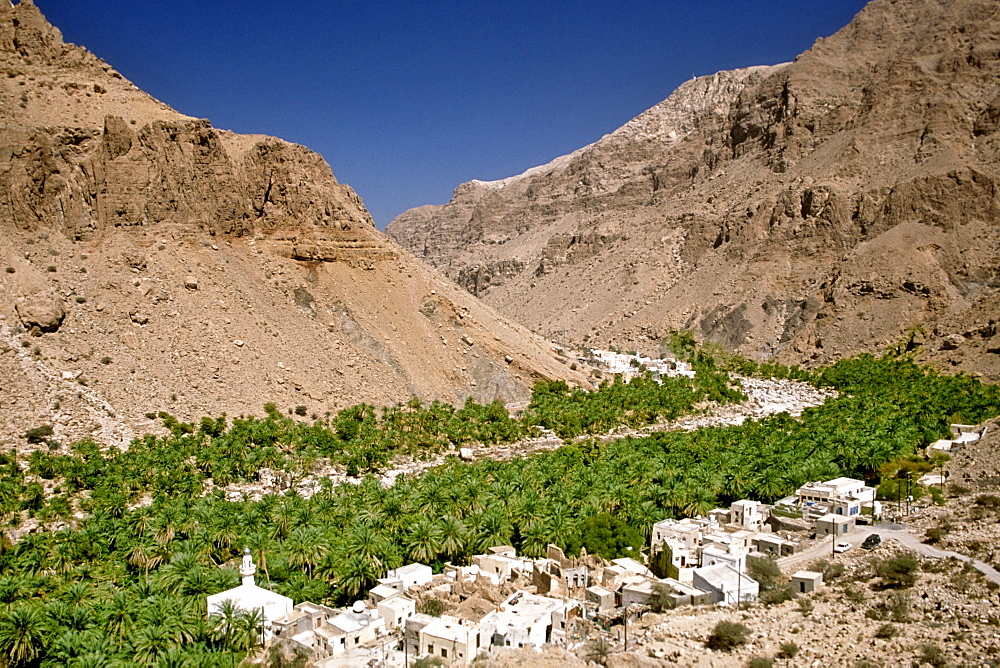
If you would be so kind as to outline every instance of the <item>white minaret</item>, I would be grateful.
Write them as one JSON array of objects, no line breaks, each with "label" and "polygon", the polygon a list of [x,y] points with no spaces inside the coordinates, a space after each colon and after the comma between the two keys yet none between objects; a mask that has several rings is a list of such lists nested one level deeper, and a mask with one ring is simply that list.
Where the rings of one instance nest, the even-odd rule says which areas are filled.
[{"label": "white minaret", "polygon": [[242,578],[242,584],[245,586],[255,586],[254,576],[256,571],[256,567],[252,559],[250,550],[248,547],[244,549],[244,554],[239,572]]}]

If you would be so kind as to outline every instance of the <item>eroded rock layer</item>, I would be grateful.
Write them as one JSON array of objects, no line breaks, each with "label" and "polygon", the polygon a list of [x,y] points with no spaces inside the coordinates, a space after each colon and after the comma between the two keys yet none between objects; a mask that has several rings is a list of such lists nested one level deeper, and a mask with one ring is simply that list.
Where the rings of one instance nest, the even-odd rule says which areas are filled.
[{"label": "eroded rock layer", "polygon": [[686,329],[754,358],[814,363],[906,342],[920,345],[924,357],[1000,380],[1000,339],[996,339],[1000,280],[1000,4],[987,0],[874,0],[850,24],[787,64],[720,73],[683,83],[668,99],[588,147],[507,180],[463,183],[448,204],[408,210],[386,230],[403,245],[500,310],[537,331],[578,344],[592,343],[648,350],[671,329]]},{"label": "eroded rock layer", "polygon": [[0,6],[0,230],[0,443],[18,442],[26,428],[54,423],[58,440],[93,434],[119,440],[152,424],[143,414],[165,410],[187,420],[205,415],[261,413],[265,402],[274,402],[283,410],[304,405],[308,415],[319,415],[361,401],[382,404],[418,397],[459,401],[465,398],[521,400],[539,377],[584,380],[554,358],[544,341],[499,315],[416,260],[376,229],[358,195],[338,181],[320,156],[303,147],[270,137],[237,135],[180,114],[142,92],[86,50],[66,43],[30,2]]}]

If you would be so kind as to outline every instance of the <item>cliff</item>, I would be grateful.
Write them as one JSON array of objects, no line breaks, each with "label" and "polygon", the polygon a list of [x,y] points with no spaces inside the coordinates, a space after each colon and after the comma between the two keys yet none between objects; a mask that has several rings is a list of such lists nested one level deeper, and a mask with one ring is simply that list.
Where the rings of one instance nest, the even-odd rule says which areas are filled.
[{"label": "cliff", "polygon": [[458,187],[449,204],[406,211],[386,229],[402,244],[499,310],[540,332],[572,342],[650,350],[671,329],[685,329],[754,358],[813,364],[900,344],[920,347],[923,358],[1000,379],[1000,340],[996,338],[1000,256],[1000,200],[997,193],[1000,112],[1000,6],[984,0],[874,0],[849,25],[785,65],[727,72],[686,82],[666,100],[595,143],[520,176],[489,183],[473,181]]},{"label": "cliff", "polygon": [[154,426],[144,414],[164,410],[189,420],[203,415],[261,413],[264,402],[274,402],[283,410],[303,405],[312,416],[362,401],[382,405],[410,398],[524,400],[537,378],[583,379],[557,361],[546,343],[441,278],[375,229],[361,200],[350,187],[338,182],[323,158],[303,147],[270,137],[238,135],[213,128],[208,120],[185,117],[144,93],[86,50],[66,43],[32,3],[0,7],[0,235],[0,423],[5,443],[19,443],[24,429],[54,423],[58,440],[93,434],[107,441],[125,442],[133,432]]}]

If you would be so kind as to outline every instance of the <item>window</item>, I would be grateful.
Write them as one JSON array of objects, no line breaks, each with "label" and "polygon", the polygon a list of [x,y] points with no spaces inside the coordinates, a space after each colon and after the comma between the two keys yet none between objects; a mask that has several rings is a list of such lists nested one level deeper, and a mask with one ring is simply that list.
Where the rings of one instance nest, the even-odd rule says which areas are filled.
[{"label": "window", "polygon": [[442,648],[441,652],[441,656],[444,658],[447,658],[447,650],[446,648]]}]

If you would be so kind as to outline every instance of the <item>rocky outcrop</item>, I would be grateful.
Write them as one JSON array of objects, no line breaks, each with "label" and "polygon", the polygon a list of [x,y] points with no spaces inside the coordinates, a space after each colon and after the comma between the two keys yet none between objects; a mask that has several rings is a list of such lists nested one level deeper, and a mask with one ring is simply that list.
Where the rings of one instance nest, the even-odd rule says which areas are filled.
[{"label": "rocky outcrop", "polygon": [[213,128],[207,120],[185,117],[142,92],[84,49],[66,44],[31,2],[0,6],[0,297],[0,327],[9,341],[0,357],[0,384],[15,389],[0,400],[0,422],[7,442],[42,421],[56,425],[56,439],[92,434],[93,417],[67,407],[88,405],[122,421],[121,435],[153,426],[143,415],[164,410],[188,420],[207,414],[261,412],[266,401],[284,408],[303,406],[314,417],[360,401],[384,405],[417,396],[429,400],[523,400],[537,378],[587,381],[554,358],[545,341],[505,319],[416,260],[375,228],[359,196],[338,180],[320,156],[305,148],[270,137],[238,135]]},{"label": "rocky outcrop", "polygon": [[924,355],[999,379],[1000,367],[985,350],[1000,344],[986,343],[979,354],[937,356],[939,338],[975,324],[997,298],[1000,237],[998,82],[1000,78],[1000,8],[985,0],[874,0],[849,25],[785,65],[726,72],[685,82],[666,100],[592,145],[510,179],[461,185],[450,203],[406,212],[388,227],[389,234],[452,277],[462,276],[465,268],[517,261],[532,269],[495,284],[477,286],[477,295],[537,331],[578,344],[588,342],[652,351],[668,330],[685,328],[751,357],[815,364],[860,351],[895,346],[919,329],[926,332]]},{"label": "rocky outcrop", "polygon": [[59,327],[66,315],[64,301],[52,292],[41,292],[18,298],[14,309],[22,325],[29,330],[36,329],[40,332],[55,332]]}]

